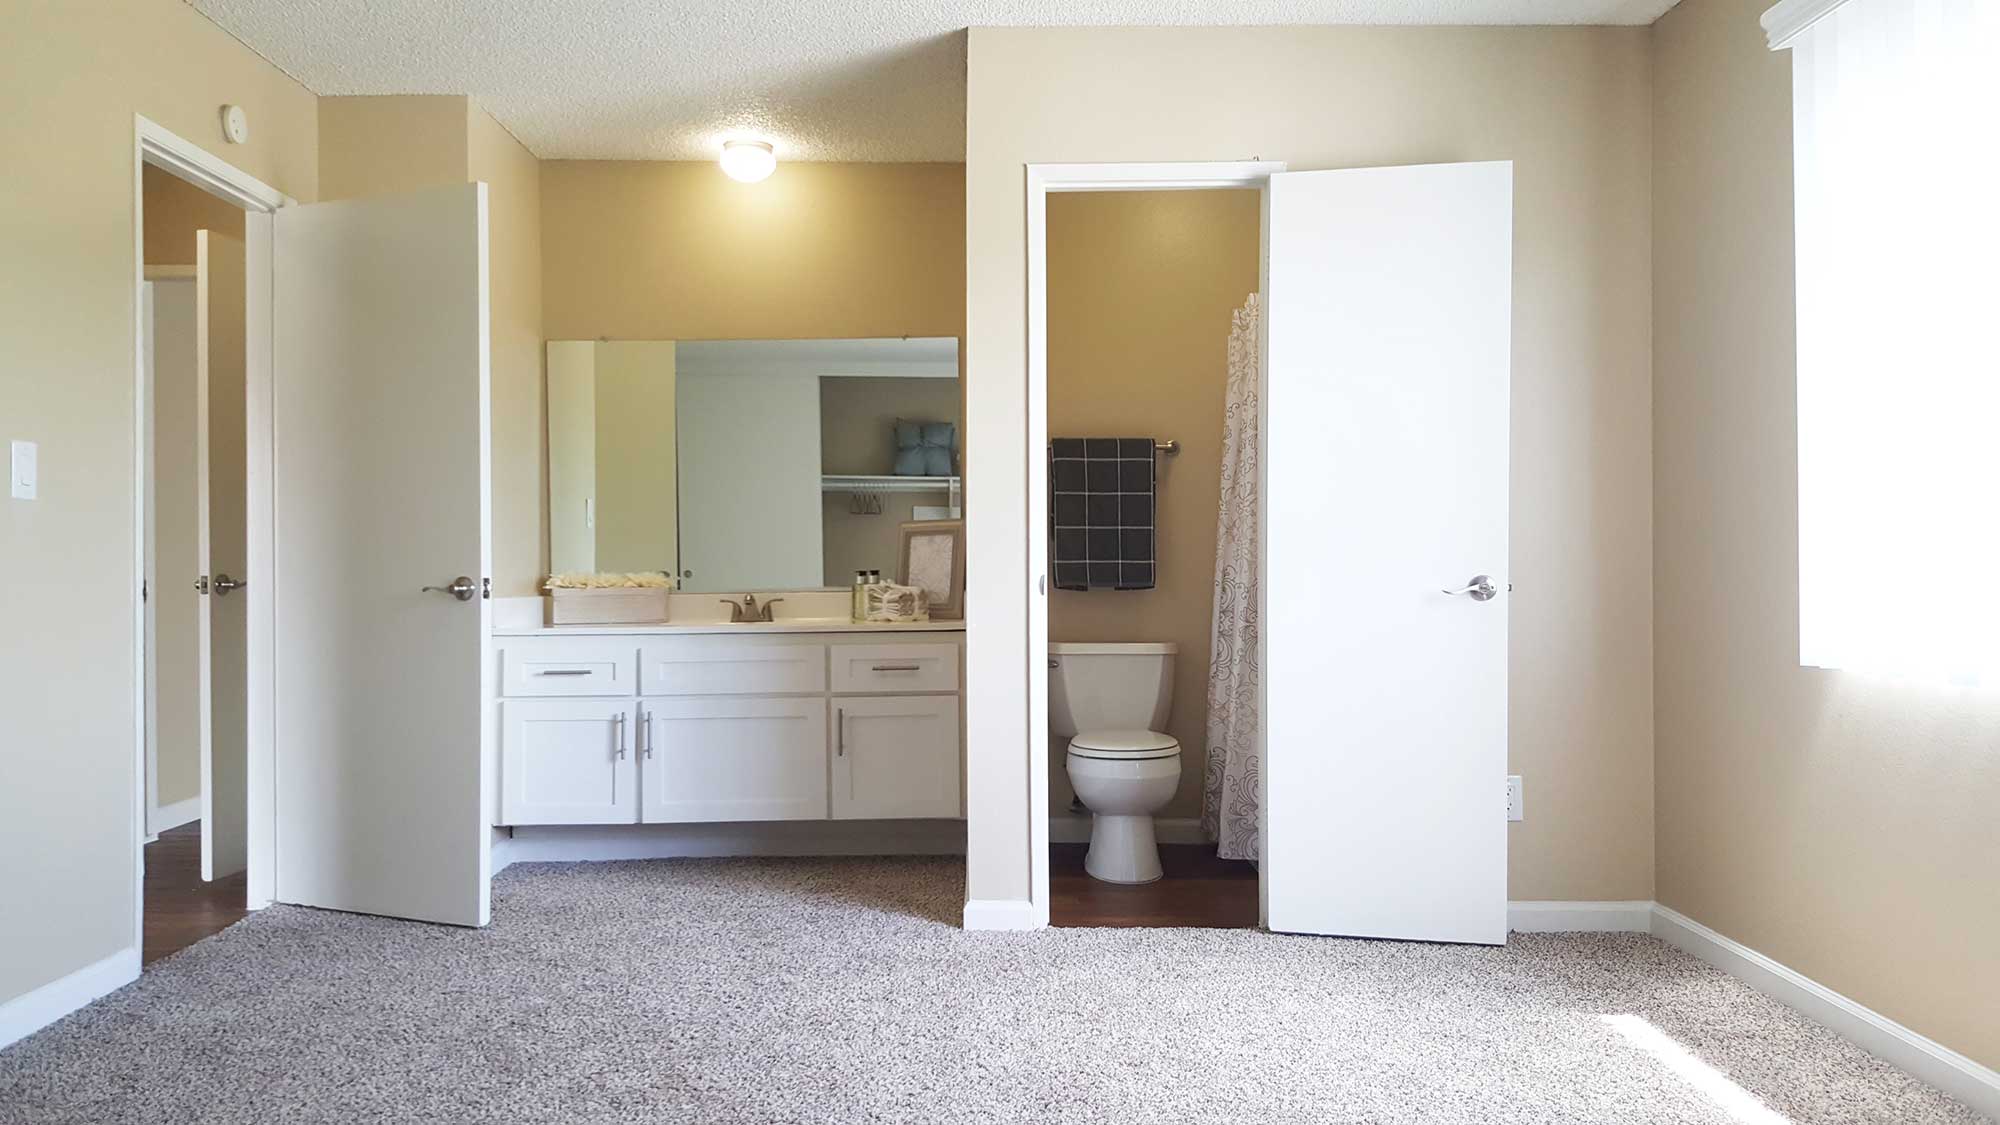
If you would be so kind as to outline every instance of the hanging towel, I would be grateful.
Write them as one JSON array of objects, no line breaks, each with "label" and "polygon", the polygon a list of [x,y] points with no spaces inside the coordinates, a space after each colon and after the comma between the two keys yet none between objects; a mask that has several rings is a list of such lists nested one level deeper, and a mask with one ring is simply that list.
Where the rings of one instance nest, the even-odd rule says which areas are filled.
[{"label": "hanging towel", "polygon": [[1155,467],[1153,438],[1060,438],[1050,441],[1049,489],[1051,573],[1057,589],[1152,589],[1155,584]]}]

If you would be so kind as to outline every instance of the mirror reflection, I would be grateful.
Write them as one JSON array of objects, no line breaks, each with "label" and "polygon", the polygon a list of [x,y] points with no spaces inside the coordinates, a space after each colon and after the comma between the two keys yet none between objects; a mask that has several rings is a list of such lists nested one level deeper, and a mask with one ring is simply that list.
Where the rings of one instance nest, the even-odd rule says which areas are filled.
[{"label": "mirror reflection", "polygon": [[858,569],[895,573],[902,522],[962,518],[962,406],[958,341],[952,337],[891,339],[674,341],[550,341],[547,348],[551,569],[557,573],[659,571],[673,576],[685,592],[846,587]]}]

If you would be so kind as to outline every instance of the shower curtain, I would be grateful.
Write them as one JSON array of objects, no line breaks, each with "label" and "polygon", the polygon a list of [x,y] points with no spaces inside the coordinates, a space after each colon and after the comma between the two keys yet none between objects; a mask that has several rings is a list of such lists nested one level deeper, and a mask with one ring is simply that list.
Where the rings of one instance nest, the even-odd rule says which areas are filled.
[{"label": "shower curtain", "polygon": [[1259,295],[1253,293],[1233,315],[1228,347],[1228,372],[1214,587],[1205,782],[1202,809],[1202,828],[1217,844],[1222,859],[1259,859],[1259,777],[1261,766],[1256,747],[1259,672],[1257,607],[1259,451]]}]

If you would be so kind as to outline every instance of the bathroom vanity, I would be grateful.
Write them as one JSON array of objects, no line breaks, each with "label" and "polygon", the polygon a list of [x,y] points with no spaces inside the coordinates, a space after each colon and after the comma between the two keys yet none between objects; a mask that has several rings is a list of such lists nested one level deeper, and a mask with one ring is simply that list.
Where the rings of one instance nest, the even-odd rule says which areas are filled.
[{"label": "bathroom vanity", "polygon": [[962,624],[870,625],[823,620],[740,623],[704,622],[650,626],[574,626],[495,630],[497,779],[495,826],[677,824],[728,822],[954,819],[963,817]]}]

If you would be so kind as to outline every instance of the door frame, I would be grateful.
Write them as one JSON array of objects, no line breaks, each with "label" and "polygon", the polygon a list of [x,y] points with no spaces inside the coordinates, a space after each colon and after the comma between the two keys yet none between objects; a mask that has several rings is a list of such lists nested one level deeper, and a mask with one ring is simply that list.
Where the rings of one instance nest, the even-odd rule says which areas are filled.
[{"label": "door frame", "polygon": [[[143,169],[150,164],[245,210],[246,260],[246,565],[248,697],[248,860],[246,906],[254,910],[271,904],[275,863],[275,646],[274,550],[276,518],[272,488],[276,453],[272,425],[271,286],[271,213],[297,201],[145,117],[135,113],[132,163],[134,400],[134,593],[144,573],[148,527],[145,492],[150,454],[143,297],[145,279]],[[144,946],[144,851],[148,800],[145,660],[147,599],[138,596],[133,603],[134,700],[133,759],[137,771],[131,807],[131,836],[134,864],[133,948]]]},{"label": "door frame", "polygon": [[[1027,915],[980,920],[979,928],[1042,928],[1050,919],[1048,782],[1050,769],[1047,660],[1048,633],[1047,356],[1047,263],[1046,206],[1048,194],[1074,192],[1256,189],[1262,198],[1259,292],[1268,287],[1269,176],[1288,171],[1285,161],[1252,161],[1028,164],[1026,168],[1027,269],[1026,540],[1029,609],[1026,624],[1026,656],[1030,894]],[[968,910],[968,929],[976,921]]]}]

